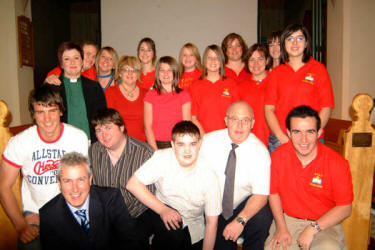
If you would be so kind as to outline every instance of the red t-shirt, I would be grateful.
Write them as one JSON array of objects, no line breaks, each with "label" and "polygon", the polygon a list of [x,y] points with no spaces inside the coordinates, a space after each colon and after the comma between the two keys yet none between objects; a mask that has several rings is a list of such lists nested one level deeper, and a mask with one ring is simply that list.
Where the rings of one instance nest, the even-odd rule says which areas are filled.
[{"label": "red t-shirt", "polygon": [[[97,77],[97,74],[95,66],[92,66],[91,68],[82,72],[81,75],[91,80],[96,81]],[[47,77],[51,75],[55,75],[60,76],[62,69],[60,67],[56,67],[50,71],[47,75]]]},{"label": "red t-shirt", "polygon": [[254,114],[255,122],[252,131],[267,147],[268,145],[268,139],[270,131],[266,122],[264,111],[264,102],[266,91],[266,87],[268,83],[268,76],[260,82],[257,82],[251,79],[240,83],[238,86],[239,89],[240,99],[248,103],[252,107]]},{"label": "red t-shirt", "polygon": [[191,72],[184,72],[181,77],[179,81],[179,87],[185,90],[190,91],[190,90],[192,83],[199,79],[199,78],[202,74],[202,70],[195,68],[195,70]]},{"label": "red t-shirt", "polygon": [[140,87],[148,90],[154,85],[155,77],[155,70],[151,71],[146,74],[141,73],[141,81],[138,86],[140,86]]},{"label": "red t-shirt", "polygon": [[117,110],[121,115],[125,124],[125,126],[129,135],[130,136],[143,141],[147,141],[146,140],[144,129],[144,115],[143,117],[144,109],[144,104],[143,100],[147,92],[148,91],[139,87],[139,95],[137,99],[133,101],[129,101],[120,91],[120,85],[109,86],[105,91],[105,94],[108,108],[112,108]]},{"label": "red t-shirt", "polygon": [[154,134],[156,140],[163,141],[171,141],[172,137],[171,136],[172,130],[175,124],[183,119],[182,112],[182,106],[187,103],[191,101],[191,97],[187,91],[181,91],[178,95],[175,91],[167,93],[163,92],[159,95],[156,90],[153,89],[148,91],[143,101],[152,104],[152,127]]},{"label": "red t-shirt", "polygon": [[271,155],[271,177],[270,194],[279,194],[281,199],[282,207],[285,213],[290,216],[305,219],[316,220],[333,207],[339,205],[347,205],[352,203],[353,199],[353,190],[351,174],[348,162],[340,155],[321,143],[317,142],[318,152],[316,158],[304,168],[297,156],[292,141],[278,147]]},{"label": "red t-shirt", "polygon": [[330,78],[324,65],[310,57],[310,60],[296,72],[293,69],[288,63],[283,64],[273,69],[269,76],[269,81],[266,92],[265,105],[275,105],[275,113],[281,128],[286,135],[286,126],[285,122],[288,114],[293,108],[302,105],[307,105],[319,112],[324,107],[334,108],[334,98]]},{"label": "red t-shirt", "polygon": [[226,115],[227,108],[234,102],[239,100],[239,95],[237,83],[233,80],[228,78],[224,80],[220,79],[213,83],[205,78],[202,80],[198,80],[192,84],[190,91],[192,96],[192,115],[197,117],[203,128],[206,134],[212,131],[226,128],[224,119]]},{"label": "red t-shirt", "polygon": [[235,71],[226,66],[223,68],[225,69],[225,73],[226,77],[230,78],[239,83],[246,80],[250,80],[251,78],[251,73],[246,72],[245,67],[241,70],[239,74],[237,75]]}]

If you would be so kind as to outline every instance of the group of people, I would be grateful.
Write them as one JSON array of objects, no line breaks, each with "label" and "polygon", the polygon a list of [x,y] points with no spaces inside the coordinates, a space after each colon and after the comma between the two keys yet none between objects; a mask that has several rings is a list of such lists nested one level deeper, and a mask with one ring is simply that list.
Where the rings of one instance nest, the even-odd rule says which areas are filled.
[{"label": "group of people", "polygon": [[[305,27],[294,24],[270,36],[267,46],[256,44],[248,47],[240,35],[232,33],[225,37],[220,47],[214,44],[207,47],[201,59],[197,48],[189,42],[180,50],[179,62],[167,55],[156,60],[155,44],[151,38],[141,39],[136,56],[119,56],[112,47],[104,47],[99,50],[94,44],[86,42],[80,46],[67,41],[58,48],[59,66],[50,72],[44,85],[30,94],[29,110],[35,122],[34,126],[11,138],[4,152],[0,170],[0,202],[18,232],[20,249],[108,249],[119,246],[124,249],[162,249],[236,249],[238,237],[244,238],[242,249],[344,249],[345,240],[340,223],[350,215],[353,195],[350,171],[347,161],[324,145],[323,131],[334,105],[331,82],[325,67],[311,57],[311,39]],[[22,212],[18,209],[15,197],[11,191],[20,169],[23,175],[22,188]]]}]

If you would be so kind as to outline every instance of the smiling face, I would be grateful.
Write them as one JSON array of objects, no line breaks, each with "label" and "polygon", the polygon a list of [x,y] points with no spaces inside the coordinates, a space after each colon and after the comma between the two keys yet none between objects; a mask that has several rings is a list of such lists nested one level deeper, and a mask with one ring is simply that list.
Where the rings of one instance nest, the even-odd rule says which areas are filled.
[{"label": "smiling face", "polygon": [[38,127],[41,136],[44,140],[49,141],[53,141],[57,139],[60,135],[61,129],[60,116],[61,118],[62,114],[57,105],[47,106],[42,105],[44,104],[38,103],[34,103],[33,106],[34,113],[33,116]]},{"label": "smiling face", "polygon": [[220,64],[220,60],[216,54],[213,50],[208,50],[206,58],[206,64],[205,66],[207,70],[207,72],[216,73],[218,73],[221,65]]},{"label": "smiling face", "polygon": [[124,133],[124,126],[118,126],[111,122],[104,124],[95,126],[95,132],[99,142],[107,149],[110,150],[115,150],[119,148],[123,145],[126,140],[126,137]]},{"label": "smiling face", "polygon": [[285,48],[287,53],[289,57],[289,59],[296,58],[301,58],[302,61],[302,59],[304,52],[305,49],[307,45],[306,39],[303,34],[301,30],[298,30],[285,39]]},{"label": "smiling face", "polygon": [[229,41],[227,45],[226,56],[227,54],[228,60],[233,61],[237,61],[241,60],[243,51],[240,43],[238,40],[239,39],[234,39],[230,41]]},{"label": "smiling face", "polygon": [[304,118],[296,117],[292,117],[290,121],[290,130],[287,130],[288,135],[290,138],[296,151],[297,156],[303,164],[308,163],[316,157],[317,153],[317,141],[322,131],[320,128],[317,132],[316,117],[308,117]]},{"label": "smiling face", "polygon": [[242,102],[238,102],[231,105],[225,118],[225,122],[227,126],[228,130],[228,134],[234,144],[240,144],[246,140],[250,134],[252,128],[254,123],[253,112],[248,104]]},{"label": "smiling face", "polygon": [[132,85],[136,84],[136,80],[137,82],[139,72],[135,69],[132,67],[128,65],[124,65],[120,71],[119,75],[122,83],[126,84],[127,85]]},{"label": "smiling face", "polygon": [[115,67],[115,63],[114,60],[112,56],[107,50],[103,50],[99,56],[98,67],[99,65],[99,73],[102,74],[106,74],[110,73]]},{"label": "smiling face", "polygon": [[253,52],[253,53],[249,59],[248,64],[249,70],[255,78],[256,77],[261,76],[266,74],[265,68],[266,70],[266,59],[263,53],[257,50]]},{"label": "smiling face", "polygon": [[86,200],[89,193],[92,181],[92,177],[87,173],[86,166],[82,164],[83,165],[70,166],[66,166],[62,168],[61,167],[59,185],[62,194],[67,202],[72,206],[78,209],[80,209]]},{"label": "smiling face", "polygon": [[64,76],[70,79],[76,79],[80,77],[80,74],[82,69],[83,63],[81,55],[76,49],[73,49],[69,50],[65,50],[62,55],[62,67],[64,70]]},{"label": "smiling face", "polygon": [[168,85],[172,85],[173,81],[173,71],[170,65],[166,63],[161,63],[160,65],[159,74],[159,78],[161,83],[165,89],[169,89],[171,86]]},{"label": "smiling face", "polygon": [[84,45],[82,49],[83,49],[84,57],[83,66],[83,70],[87,70],[91,68],[95,63],[97,53],[97,49],[95,46],[91,45]]},{"label": "smiling face", "polygon": [[176,135],[174,141],[172,141],[172,147],[176,156],[177,160],[181,167],[185,167],[186,168],[194,166],[198,158],[201,142],[196,136],[188,134],[183,134],[181,135]]},{"label": "smiling face", "polygon": [[187,72],[191,72],[195,69],[197,60],[192,50],[186,47],[182,49],[180,59],[181,57],[181,62],[184,67],[184,71]]},{"label": "smiling face", "polygon": [[152,63],[153,57],[154,57],[154,53],[152,49],[149,45],[148,43],[144,42],[140,45],[138,53],[139,57],[139,58],[142,64],[147,64]]},{"label": "smiling face", "polygon": [[280,43],[279,39],[273,39],[271,43],[268,45],[270,56],[274,59],[279,59],[280,57]]}]

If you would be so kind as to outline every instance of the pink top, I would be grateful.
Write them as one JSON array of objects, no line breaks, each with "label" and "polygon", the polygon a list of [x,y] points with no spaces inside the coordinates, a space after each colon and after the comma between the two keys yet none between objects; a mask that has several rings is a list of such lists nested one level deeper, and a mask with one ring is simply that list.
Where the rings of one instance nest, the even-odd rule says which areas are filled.
[{"label": "pink top", "polygon": [[159,95],[156,90],[153,89],[148,91],[143,101],[150,103],[152,106],[152,127],[156,140],[163,141],[170,141],[172,137],[171,138],[171,133],[173,128],[175,124],[183,119],[182,114],[182,106],[186,103],[191,102],[191,98],[187,91],[182,91],[179,93],[173,92],[165,93],[163,92]]}]

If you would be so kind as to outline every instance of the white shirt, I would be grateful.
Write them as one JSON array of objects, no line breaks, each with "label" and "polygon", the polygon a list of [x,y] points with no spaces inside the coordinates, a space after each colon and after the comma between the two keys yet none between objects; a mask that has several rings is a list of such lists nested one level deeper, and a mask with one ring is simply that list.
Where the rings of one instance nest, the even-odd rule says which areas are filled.
[{"label": "white shirt", "polygon": [[82,208],[77,208],[71,205],[65,200],[67,205],[71,212],[74,217],[79,225],[81,225],[81,217],[75,213],[75,212],[79,210],[84,209],[86,210],[86,217],[87,221],[91,221],[89,219],[89,201],[90,195],[88,195],[84,203],[81,207]]},{"label": "white shirt", "polygon": [[88,152],[88,140],[86,135],[83,131],[68,124],[61,123],[62,127],[60,137],[52,142],[47,142],[42,139],[36,125],[31,127],[11,138],[3,154],[3,159],[15,167],[20,168],[23,176],[21,194],[23,207],[23,211],[27,211],[39,213],[39,209],[47,202],[60,193],[56,177],[58,165],[60,158],[66,153],[75,151],[87,156]]},{"label": "white shirt", "polygon": [[160,201],[178,211],[182,217],[183,227],[188,226],[192,244],[193,244],[204,238],[205,225],[204,220],[204,214],[207,216],[216,216],[220,215],[222,210],[221,203],[221,196],[219,183],[216,174],[207,166],[207,162],[199,156],[194,168],[184,168],[180,166],[174,154],[173,149],[157,150],[150,159],[143,164],[134,174],[144,185],[155,184],[156,190],[155,195]]},{"label": "white shirt", "polygon": [[[270,156],[268,151],[264,145],[252,132],[245,141],[238,145],[239,146],[235,149],[236,157],[236,168],[234,188],[234,195],[233,208],[235,208],[246,198],[250,195],[253,194],[269,195],[270,179]],[[223,129],[209,133],[204,136],[201,148],[201,153],[204,158],[210,161],[210,165],[216,173],[219,179],[222,194],[223,194],[225,182],[225,171],[229,153],[232,148],[231,144],[232,142],[228,134],[228,129]]]}]

